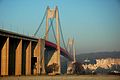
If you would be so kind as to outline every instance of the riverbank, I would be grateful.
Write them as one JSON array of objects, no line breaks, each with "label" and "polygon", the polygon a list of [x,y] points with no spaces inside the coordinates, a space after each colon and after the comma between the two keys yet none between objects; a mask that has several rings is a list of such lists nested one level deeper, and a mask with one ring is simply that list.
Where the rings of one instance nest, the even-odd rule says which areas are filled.
[{"label": "riverbank", "polygon": [[0,80],[120,80],[120,75],[60,75],[56,76],[10,76],[0,77]]}]

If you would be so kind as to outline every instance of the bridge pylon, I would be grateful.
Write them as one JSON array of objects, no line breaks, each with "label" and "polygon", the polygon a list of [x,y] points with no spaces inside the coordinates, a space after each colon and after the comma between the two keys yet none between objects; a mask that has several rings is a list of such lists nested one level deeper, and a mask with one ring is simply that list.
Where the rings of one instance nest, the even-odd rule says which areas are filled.
[{"label": "bridge pylon", "polygon": [[70,37],[68,40],[67,49],[69,53],[73,56],[73,62],[76,62],[76,52],[74,44],[74,39],[70,39]]},{"label": "bridge pylon", "polygon": [[50,19],[52,23],[54,18],[55,19],[56,25],[56,33],[55,38],[56,36],[56,41],[57,47],[56,45],[57,48],[53,54],[50,60],[47,65],[48,66],[54,65],[53,69],[54,67],[55,69],[54,68],[52,73],[59,74],[61,73],[61,69],[60,60],[60,38],[59,25],[59,18],[57,5],[55,9],[49,9],[51,8],[47,7],[46,22],[46,29],[45,40],[49,41],[48,40],[48,35],[49,37],[48,31],[49,33],[49,28],[51,24],[49,26],[49,23]]},{"label": "bridge pylon", "polygon": [[67,47],[68,51],[73,57],[73,61],[69,63],[68,62],[67,74],[74,74],[75,70],[75,65],[76,67],[75,63],[76,65],[76,52],[74,44],[74,39],[68,39],[68,42]]}]

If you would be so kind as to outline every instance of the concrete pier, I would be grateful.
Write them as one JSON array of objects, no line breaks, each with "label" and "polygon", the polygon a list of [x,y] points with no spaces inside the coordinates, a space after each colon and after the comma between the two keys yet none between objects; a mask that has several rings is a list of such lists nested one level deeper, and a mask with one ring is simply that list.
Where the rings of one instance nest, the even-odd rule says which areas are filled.
[{"label": "concrete pier", "polygon": [[9,58],[9,37],[8,37],[4,39],[1,50],[1,75],[8,75],[8,66],[9,60],[8,62]]}]

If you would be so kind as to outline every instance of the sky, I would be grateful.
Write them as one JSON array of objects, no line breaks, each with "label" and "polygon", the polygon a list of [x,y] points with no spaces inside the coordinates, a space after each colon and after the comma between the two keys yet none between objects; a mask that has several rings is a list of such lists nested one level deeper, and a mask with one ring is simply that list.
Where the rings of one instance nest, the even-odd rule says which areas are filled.
[{"label": "sky", "polygon": [[[68,38],[74,38],[75,40],[75,45],[77,54],[82,53],[100,52],[105,51],[120,51],[120,0],[0,0],[0,28],[27,35],[28,35],[32,36],[38,27],[42,19],[44,14],[47,7],[48,6],[53,9],[56,7],[54,6],[58,6],[61,23],[61,25],[66,43]],[[45,28],[45,20],[44,23],[43,28]]]}]

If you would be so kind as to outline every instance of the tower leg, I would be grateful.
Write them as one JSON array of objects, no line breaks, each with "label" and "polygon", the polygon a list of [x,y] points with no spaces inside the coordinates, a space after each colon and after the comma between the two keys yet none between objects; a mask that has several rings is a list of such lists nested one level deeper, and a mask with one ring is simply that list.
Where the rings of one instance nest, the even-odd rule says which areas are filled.
[{"label": "tower leg", "polygon": [[58,14],[58,8],[56,6],[56,33],[57,45],[57,53],[58,65],[59,68],[57,73],[60,74],[61,74],[61,70],[60,57],[60,38],[59,25],[59,21],[58,17],[59,19]]}]

